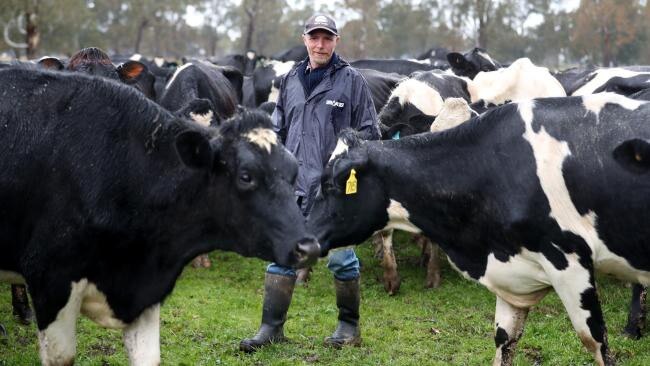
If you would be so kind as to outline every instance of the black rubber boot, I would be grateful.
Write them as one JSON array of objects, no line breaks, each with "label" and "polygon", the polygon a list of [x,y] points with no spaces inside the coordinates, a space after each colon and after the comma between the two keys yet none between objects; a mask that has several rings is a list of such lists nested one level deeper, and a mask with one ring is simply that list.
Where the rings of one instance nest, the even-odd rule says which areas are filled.
[{"label": "black rubber boot", "polygon": [[283,333],[283,326],[286,320],[286,315],[290,305],[296,279],[295,277],[286,276],[266,273],[265,282],[265,289],[262,318],[262,323],[257,333],[253,338],[245,339],[240,342],[240,350],[248,353],[255,352],[258,348],[271,343],[277,343],[285,341],[286,339]]},{"label": "black rubber boot", "polygon": [[27,292],[26,286],[22,285],[12,284],[11,286],[13,314],[16,319],[23,325],[29,325],[33,319],[33,313],[30,307]]},{"label": "black rubber boot", "polygon": [[342,281],[335,279],[336,294],[337,306],[339,310],[338,325],[332,336],[325,338],[325,344],[337,348],[347,345],[359,346],[361,342],[359,322],[360,288],[360,283],[359,278],[348,281]]}]

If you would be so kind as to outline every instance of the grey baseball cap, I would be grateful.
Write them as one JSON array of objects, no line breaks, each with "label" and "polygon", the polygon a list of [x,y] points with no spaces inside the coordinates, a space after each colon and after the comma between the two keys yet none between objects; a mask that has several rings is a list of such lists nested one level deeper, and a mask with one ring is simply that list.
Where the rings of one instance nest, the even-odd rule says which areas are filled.
[{"label": "grey baseball cap", "polygon": [[330,16],[322,14],[317,14],[312,16],[307,20],[305,24],[305,28],[303,34],[307,34],[317,29],[322,29],[332,33],[338,36],[338,33],[335,21]]}]

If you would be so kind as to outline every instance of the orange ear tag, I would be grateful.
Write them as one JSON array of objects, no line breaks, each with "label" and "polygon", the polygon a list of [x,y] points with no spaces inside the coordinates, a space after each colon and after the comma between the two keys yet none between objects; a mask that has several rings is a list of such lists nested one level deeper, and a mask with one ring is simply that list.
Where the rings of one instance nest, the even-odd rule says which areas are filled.
[{"label": "orange ear tag", "polygon": [[348,179],[346,183],[346,192],[345,190],[346,195],[349,195],[357,193],[357,184],[356,173],[355,169],[351,169],[349,178]]}]

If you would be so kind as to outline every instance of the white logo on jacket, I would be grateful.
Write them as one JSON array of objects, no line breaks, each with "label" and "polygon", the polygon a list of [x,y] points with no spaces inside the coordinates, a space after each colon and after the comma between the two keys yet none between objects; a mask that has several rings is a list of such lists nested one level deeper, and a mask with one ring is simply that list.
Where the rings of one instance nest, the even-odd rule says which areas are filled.
[{"label": "white logo on jacket", "polygon": [[334,100],[326,100],[326,105],[335,106],[333,107],[343,108],[345,104],[343,102],[339,102]]}]

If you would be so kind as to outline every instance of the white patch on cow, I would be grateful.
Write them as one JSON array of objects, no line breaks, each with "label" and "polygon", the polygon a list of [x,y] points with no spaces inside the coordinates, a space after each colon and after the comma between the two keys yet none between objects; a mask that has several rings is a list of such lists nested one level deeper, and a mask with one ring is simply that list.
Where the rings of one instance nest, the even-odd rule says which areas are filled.
[{"label": "white patch on cow", "polygon": [[420,229],[412,223],[410,222],[409,217],[410,215],[404,206],[399,202],[390,198],[390,203],[387,209],[388,216],[389,220],[386,226],[381,230],[397,229],[416,234],[421,233]]},{"label": "white patch on cow", "polygon": [[108,304],[106,297],[93,283],[88,283],[83,294],[83,298],[80,309],[81,313],[103,327],[115,329],[121,329],[126,326],[122,321],[116,318],[113,311]]},{"label": "white patch on cow", "polygon": [[411,59],[407,59],[408,61],[415,62],[420,64],[431,65],[431,63],[430,59],[426,59],[422,60],[410,58]]},{"label": "white patch on cow", "polygon": [[136,53],[132,55],[129,59],[133,61],[141,61],[142,57],[142,55],[138,53]]},{"label": "white patch on cow", "polygon": [[539,302],[550,289],[551,285],[547,275],[544,269],[539,263],[541,255],[537,253],[530,252],[523,248],[520,253],[510,257],[507,262],[503,262],[497,259],[492,253],[488,256],[486,270],[483,276],[477,280],[491,291],[514,306],[524,308],[532,306]]},{"label": "white patch on cow", "polygon": [[141,313],[139,317],[125,328],[123,334],[123,341],[128,354],[131,365],[160,365],[160,304],[155,304]]},{"label": "white patch on cow", "polygon": [[276,133],[272,130],[267,128],[255,128],[245,134],[244,137],[254,144],[266,151],[270,154],[273,146],[277,144],[277,137]]},{"label": "white patch on cow", "polygon": [[249,51],[246,53],[246,57],[250,60],[256,59],[255,58],[255,53],[251,51]]},{"label": "white patch on cow", "polygon": [[437,91],[427,84],[421,81],[410,78],[402,81],[393,91],[389,99],[397,97],[401,105],[403,106],[408,102],[416,107],[423,113],[430,116],[437,116],[442,108],[443,104],[443,100],[438,91]]},{"label": "white patch on cow", "polygon": [[471,82],[468,82],[468,90],[470,94],[472,103],[476,102],[480,100],[498,105],[502,104],[509,100],[515,102],[536,98],[549,97],[561,97],[566,96],[564,89],[557,79],[552,76],[547,68],[535,66],[528,58],[522,58],[515,61],[508,67],[489,72],[479,72]]},{"label": "white patch on cow", "polygon": [[[611,252],[599,236],[597,229],[597,219],[595,213],[590,211],[583,215],[579,213],[572,201],[562,173],[562,166],[564,161],[571,153],[567,143],[563,141],[559,141],[548,134],[542,126],[539,132],[535,133],[532,128],[534,102],[521,102],[518,109],[525,123],[526,129],[523,137],[530,143],[533,150],[536,162],[538,178],[551,208],[550,217],[554,218],[563,231],[569,231],[583,238],[591,250],[595,268],[599,272],[610,273],[622,279],[645,284],[650,284],[650,272],[634,269],[626,259]],[[596,98],[593,100],[614,100],[614,103],[620,104],[629,109],[637,108],[636,101],[616,95],[611,95],[615,99],[607,99],[607,94],[585,96],[582,100]],[[601,110],[593,106],[599,104],[594,101],[590,110]]]},{"label": "white patch on cow", "polygon": [[272,67],[276,74],[275,77],[278,77],[284,75],[290,71],[294,65],[296,61],[289,61],[283,62],[275,60],[271,60],[270,63]]},{"label": "white patch on cow", "polygon": [[591,75],[595,75],[591,80],[581,87],[572,93],[573,96],[578,96],[592,94],[597,89],[606,83],[610,78],[617,77],[628,78],[640,75],[646,75],[650,78],[650,72],[640,72],[628,70],[621,68],[606,68],[594,71]]},{"label": "white patch on cow", "polygon": [[182,66],[178,68],[177,68],[172,77],[167,83],[165,87],[166,91],[172,85],[175,80],[176,77],[184,70],[190,66],[192,66],[192,63],[187,63]]},{"label": "white patch on cow", "polygon": [[0,282],[3,282],[13,284],[25,284],[25,280],[23,276],[17,272],[7,271],[0,270]]},{"label": "white patch on cow", "polygon": [[431,124],[430,131],[433,132],[437,132],[452,128],[457,126],[471,118],[471,110],[466,101],[462,98],[449,98],[444,101],[443,107],[433,123]]},{"label": "white patch on cow", "polygon": [[331,161],[337,157],[345,153],[347,153],[349,146],[341,139],[337,140],[337,144],[328,161]]},{"label": "white patch on cow", "polygon": [[163,66],[165,62],[164,58],[160,57],[155,57],[154,60],[153,59],[155,65],[159,67],[163,67]]},{"label": "white patch on cow", "polygon": [[646,101],[634,100],[618,94],[609,92],[610,93],[605,93],[589,94],[582,97],[585,108],[598,116],[605,104],[617,104],[626,109],[631,110],[635,110],[641,105],[647,103]]},{"label": "white patch on cow", "polygon": [[210,126],[213,116],[213,112],[212,110],[208,110],[208,112],[204,114],[194,113],[195,112],[190,112],[190,117],[196,122],[201,125],[206,126]]},{"label": "white patch on cow", "polygon": [[87,284],[87,279],[71,283],[71,291],[67,302],[64,307],[60,309],[55,320],[44,329],[38,332],[39,346],[39,350],[41,361],[44,365],[62,365],[71,364],[74,359],[76,351],[76,325]]},{"label": "white patch on cow", "polygon": [[492,65],[496,67],[496,63],[491,58],[489,55],[489,54],[479,51],[478,50],[478,55],[482,57],[492,64]]},{"label": "white patch on cow", "polygon": [[277,101],[279,97],[279,88],[276,87],[274,82],[272,82],[271,90],[268,97],[267,102],[272,102],[277,103]]}]

